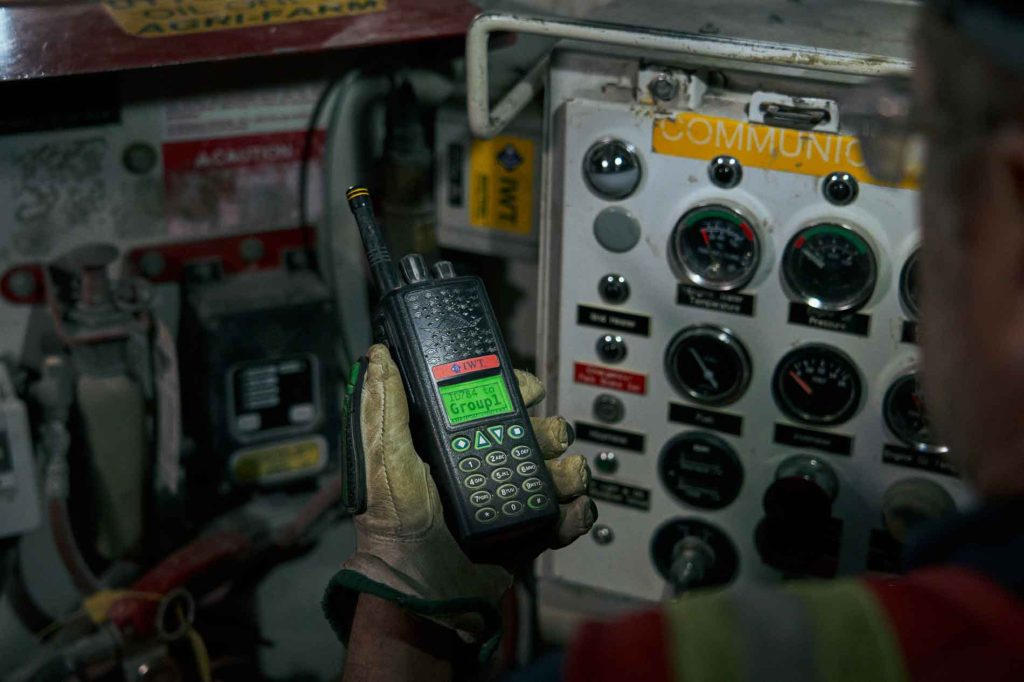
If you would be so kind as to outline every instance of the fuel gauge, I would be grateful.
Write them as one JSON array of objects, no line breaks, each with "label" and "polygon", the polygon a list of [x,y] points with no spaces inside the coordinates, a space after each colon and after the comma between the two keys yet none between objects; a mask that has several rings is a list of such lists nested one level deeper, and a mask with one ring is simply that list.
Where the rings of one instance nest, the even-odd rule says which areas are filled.
[{"label": "fuel gauge", "polygon": [[713,204],[695,208],[684,215],[674,229],[671,242],[675,260],[692,282],[705,288],[722,291],[738,289],[748,283],[756,271],[760,258],[760,242],[750,220],[737,210],[726,206]]},{"label": "fuel gauge", "polygon": [[710,405],[721,405],[733,402],[741,396],[748,386],[751,376],[751,362],[745,346],[728,330],[708,324],[684,329],[675,336],[669,345],[665,361],[667,374],[674,386],[694,401]]},{"label": "fuel gauge", "polygon": [[886,425],[895,436],[908,445],[920,451],[929,452],[944,452],[948,449],[939,443],[931,427],[925,408],[917,374],[911,373],[898,378],[887,391],[883,403],[883,414]]},{"label": "fuel gauge", "polygon": [[874,253],[865,238],[849,227],[832,223],[822,223],[802,229],[790,241],[784,253],[782,265],[784,280],[794,295],[812,307],[829,311],[844,311],[857,309],[869,300],[874,290],[877,276],[877,263]]}]

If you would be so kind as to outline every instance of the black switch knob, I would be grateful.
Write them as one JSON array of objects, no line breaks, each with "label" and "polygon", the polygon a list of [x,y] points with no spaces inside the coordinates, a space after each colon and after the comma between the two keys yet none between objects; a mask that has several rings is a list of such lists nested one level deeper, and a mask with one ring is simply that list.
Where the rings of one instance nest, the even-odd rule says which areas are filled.
[{"label": "black switch knob", "polygon": [[596,346],[597,353],[602,360],[608,363],[616,363],[621,361],[627,356],[627,348],[625,342],[621,336],[608,334],[598,339]]},{"label": "black switch knob", "polygon": [[767,564],[785,573],[803,575],[826,575],[834,571],[829,559],[832,521],[832,505],[838,491],[838,483],[834,471],[818,457],[796,456],[783,461],[776,473],[776,479],[767,489],[763,499],[764,517],[756,531],[755,542],[762,559]]},{"label": "black switch knob", "polygon": [[618,274],[610,273],[601,278],[598,285],[598,290],[601,297],[605,302],[615,304],[620,304],[626,301],[630,294],[630,287],[626,278]]}]

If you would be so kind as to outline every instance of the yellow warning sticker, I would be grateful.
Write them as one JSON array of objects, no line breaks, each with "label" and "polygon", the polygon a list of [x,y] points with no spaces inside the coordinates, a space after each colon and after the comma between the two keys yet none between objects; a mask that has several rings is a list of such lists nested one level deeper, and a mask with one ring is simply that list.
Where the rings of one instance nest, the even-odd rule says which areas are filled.
[{"label": "yellow warning sticker", "polygon": [[[653,150],[657,153],[709,161],[719,155],[726,154],[734,157],[745,167],[788,172],[821,177],[835,171],[847,171],[862,182],[879,185],[886,184],[873,178],[864,166],[859,142],[855,137],[829,133],[801,131],[684,112],[673,119],[660,119],[655,122],[653,130]],[[918,179],[912,176],[897,186],[904,188],[918,188]]]},{"label": "yellow warning sticker", "polygon": [[122,29],[128,34],[141,37],[162,37],[239,28],[249,28],[287,23],[344,17],[386,11],[386,0],[102,0],[102,4]]},{"label": "yellow warning sticker", "polygon": [[320,468],[323,458],[323,440],[307,440],[276,445],[239,452],[233,459],[232,470],[235,478],[238,482],[247,484],[265,482],[268,478],[305,473],[314,473]]},{"label": "yellow warning sticker", "polygon": [[470,156],[470,223],[475,227],[491,229],[522,236],[529,235],[532,229],[534,208],[534,191],[535,141],[524,137],[505,135],[488,140],[474,140]]}]

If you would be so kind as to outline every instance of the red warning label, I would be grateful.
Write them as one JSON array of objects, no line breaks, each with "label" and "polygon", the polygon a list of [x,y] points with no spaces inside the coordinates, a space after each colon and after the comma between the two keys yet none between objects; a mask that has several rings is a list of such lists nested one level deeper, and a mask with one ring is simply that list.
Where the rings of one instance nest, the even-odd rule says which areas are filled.
[{"label": "red warning label", "polygon": [[596,386],[607,389],[643,395],[646,394],[646,375],[627,372],[590,364],[576,362],[574,366],[574,379],[578,383]]},{"label": "red warning label", "polygon": [[438,381],[483,370],[496,368],[500,366],[500,362],[497,355],[486,355],[438,365],[432,367],[432,371],[434,378]]}]

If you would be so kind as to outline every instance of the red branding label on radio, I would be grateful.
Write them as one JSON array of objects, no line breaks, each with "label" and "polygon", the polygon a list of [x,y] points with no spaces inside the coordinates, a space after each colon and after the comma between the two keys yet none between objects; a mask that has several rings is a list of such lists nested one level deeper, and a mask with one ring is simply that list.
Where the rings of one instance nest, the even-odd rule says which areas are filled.
[{"label": "red branding label on radio", "polygon": [[435,379],[439,381],[483,370],[496,368],[500,366],[498,355],[486,355],[433,366],[432,373]]},{"label": "red branding label on radio", "polygon": [[577,362],[574,366],[574,377],[576,382],[608,389],[643,395],[646,394],[646,375],[615,370],[600,366]]}]

